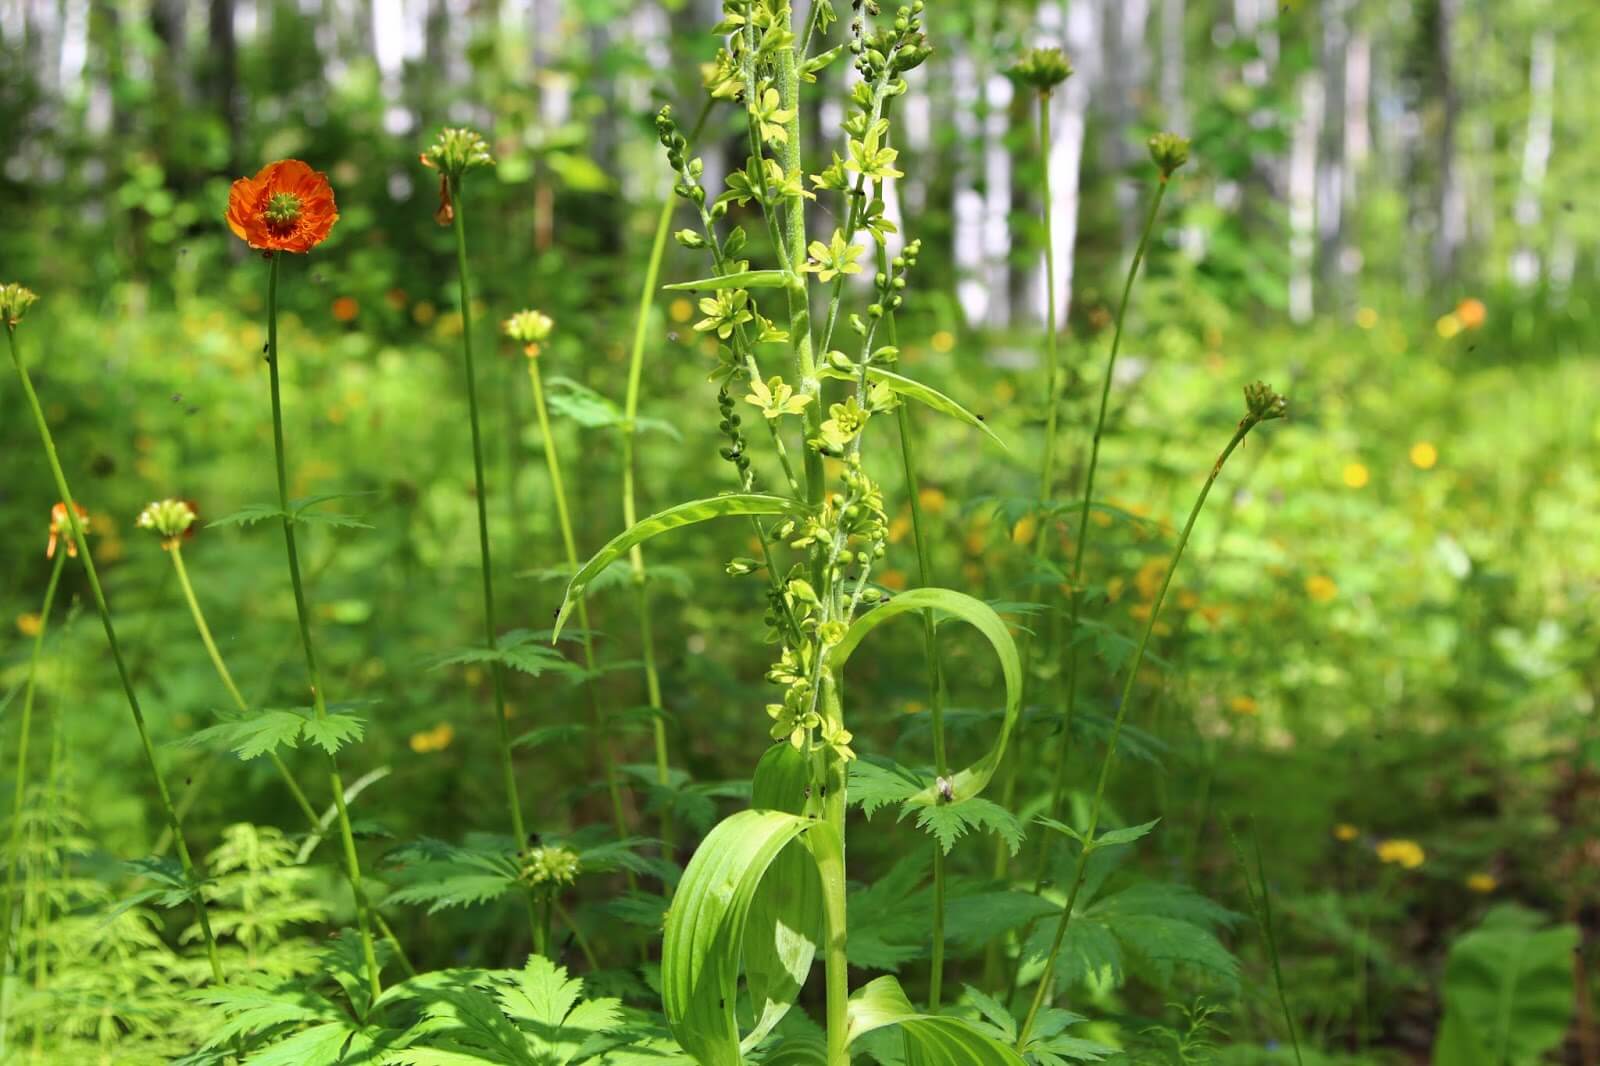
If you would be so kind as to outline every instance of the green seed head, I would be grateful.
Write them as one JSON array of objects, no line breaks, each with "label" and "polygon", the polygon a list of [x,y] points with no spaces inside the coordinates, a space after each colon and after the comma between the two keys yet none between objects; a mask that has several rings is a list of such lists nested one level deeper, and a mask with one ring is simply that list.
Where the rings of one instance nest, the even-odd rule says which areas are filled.
[{"label": "green seed head", "polygon": [[1287,417],[1287,400],[1266,384],[1259,381],[1245,387],[1244,391],[1247,407],[1247,419],[1253,423]]},{"label": "green seed head", "polygon": [[1190,140],[1175,133],[1169,131],[1155,134],[1149,140],[1148,144],[1151,157],[1165,178],[1186,164],[1189,158]]},{"label": "green seed head", "polygon": [[171,498],[151,503],[144,508],[135,521],[139,528],[149,530],[162,536],[164,547],[171,548],[197,519],[197,514],[187,502]]},{"label": "green seed head", "polygon": [[424,165],[437,170],[452,180],[457,180],[467,171],[478,167],[494,165],[495,161],[484,138],[474,130],[467,128],[443,128],[434,143],[421,154],[421,161]]},{"label": "green seed head", "polygon": [[0,284],[0,316],[8,326],[15,326],[21,321],[30,307],[38,298],[36,294],[21,284],[15,283]]},{"label": "green seed head", "polygon": [[1072,75],[1073,71],[1071,63],[1059,48],[1041,48],[1028,50],[1006,73],[1012,80],[1034,89],[1042,95],[1047,95]]}]

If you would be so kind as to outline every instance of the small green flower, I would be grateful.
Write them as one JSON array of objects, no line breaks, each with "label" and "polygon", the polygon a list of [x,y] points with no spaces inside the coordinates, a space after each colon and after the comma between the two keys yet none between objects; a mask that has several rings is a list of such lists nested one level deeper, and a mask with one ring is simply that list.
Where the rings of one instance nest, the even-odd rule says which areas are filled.
[{"label": "small green flower", "polygon": [[898,150],[888,147],[880,147],[881,140],[888,129],[888,121],[880,119],[870,128],[862,139],[849,141],[849,160],[844,164],[847,170],[859,173],[865,181],[878,181],[903,177],[903,173],[893,166],[898,156]]},{"label": "small green flower", "polygon": [[502,323],[502,330],[507,337],[524,345],[524,350],[530,357],[538,354],[542,344],[553,333],[554,321],[547,315],[535,309],[526,309],[517,312]]},{"label": "small green flower", "polygon": [[795,116],[794,108],[786,109],[781,107],[781,98],[777,89],[765,86],[758,95],[758,99],[753,99],[749,106],[750,113],[757,123],[762,140],[773,145],[782,145],[787,143],[788,137],[785,124]]},{"label": "small green flower", "polygon": [[713,99],[736,100],[743,91],[744,87],[743,78],[736,61],[726,50],[720,50],[714,62],[701,65],[702,83]]},{"label": "small green flower", "polygon": [[773,376],[766,383],[755,377],[750,382],[750,394],[745,397],[746,401],[758,407],[768,420],[774,420],[785,414],[800,414],[812,399],[811,395],[799,394],[779,376]]},{"label": "small green flower", "polygon": [[1265,383],[1255,382],[1245,387],[1244,391],[1247,407],[1247,419],[1253,423],[1287,417],[1287,400]]},{"label": "small green flower", "polygon": [[1074,74],[1071,63],[1059,48],[1038,48],[1027,51],[1007,72],[1008,77],[1018,83],[1034,89],[1041,94],[1048,94]]},{"label": "small green flower", "polygon": [[1148,144],[1151,157],[1165,178],[1187,163],[1189,158],[1190,140],[1175,133],[1168,131],[1155,134],[1149,140]]},{"label": "small green flower", "polygon": [[493,166],[495,161],[484,138],[477,131],[467,128],[442,128],[432,145],[421,154],[421,163],[456,181],[469,170],[484,166]]},{"label": "small green flower", "polygon": [[715,297],[703,297],[698,304],[700,312],[706,317],[695,323],[693,328],[698,332],[714,332],[720,339],[727,339],[737,327],[754,319],[748,307],[749,297],[748,292],[742,289],[726,289],[718,292]]},{"label": "small green flower", "polygon": [[142,510],[136,520],[137,527],[155,532],[161,536],[163,547],[170,550],[189,529],[198,518],[190,504],[182,500],[170,498],[150,503]]},{"label": "small green flower", "polygon": [[845,403],[832,404],[829,410],[830,418],[823,422],[820,428],[823,442],[830,450],[841,451],[863,430],[870,413],[861,407],[855,396],[850,396]]},{"label": "small green flower", "polygon": [[33,291],[18,283],[8,283],[0,286],[0,318],[9,326],[18,325],[38,297]]},{"label": "small green flower", "polygon": [[863,267],[855,261],[865,250],[860,246],[849,244],[841,231],[835,230],[827,245],[815,240],[808,247],[809,259],[802,269],[817,274],[820,281],[825,283],[840,275],[859,274]]},{"label": "small green flower", "polygon": [[522,866],[521,878],[527,885],[571,885],[580,871],[581,862],[577,854],[566,848],[541,846],[532,849],[526,853]]}]

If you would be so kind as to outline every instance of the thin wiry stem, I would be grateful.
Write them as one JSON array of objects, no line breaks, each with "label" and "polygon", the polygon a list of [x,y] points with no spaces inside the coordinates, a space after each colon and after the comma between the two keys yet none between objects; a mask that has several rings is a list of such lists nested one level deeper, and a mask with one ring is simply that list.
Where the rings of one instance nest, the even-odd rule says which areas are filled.
[{"label": "thin wiry stem", "polygon": [[20,721],[10,838],[6,859],[5,898],[0,911],[0,973],[9,963],[15,876],[20,845],[27,776],[27,762],[39,667],[51,612],[68,552],[61,549],[53,562],[40,611],[37,631],[34,635]]},{"label": "thin wiry stem", "polygon": [[171,830],[197,919],[206,946],[212,977],[219,984],[226,983],[220,957],[207,910],[199,893],[201,879],[184,837],[182,823],[174,807],[165,777],[156,758],[155,749],[115,631],[113,620],[77,512],[77,507],[59,460],[51,430],[17,345],[14,325],[8,324],[7,331],[12,360],[36,426],[61,502],[65,505],[67,521],[73,541],[77,544],[91,592],[150,773],[156,786],[161,807]]},{"label": "thin wiry stem", "polygon": [[1143,659],[1166,595],[1198,517],[1215,482],[1228,458],[1257,422],[1255,416],[1247,415],[1240,423],[1212,467],[1196,499],[1175,545],[1160,587],[1152,602],[1150,614],[1128,668],[1112,729],[1101,765],[1073,878],[1031,1006],[1020,1029],[1016,1045],[1019,1049],[1026,1045],[1039,1011],[1047,1000],[1054,985],[1054,968],[1071,921],[1078,896],[1083,885],[1105,794],[1121,734]]},{"label": "thin wiry stem", "polygon": [[[199,636],[217,675],[240,712],[249,715],[253,710],[235,682],[216,644],[190,580],[182,555],[181,543],[174,541],[168,549],[179,584]],[[267,753],[271,763],[313,832],[320,830],[320,820],[304,791],[281,756],[274,750]],[[398,938],[382,914],[373,907],[364,890],[353,885],[354,890],[362,893],[362,901],[381,933],[393,945],[397,960],[409,976],[416,972]]]},{"label": "thin wiry stem", "polygon": [[[483,603],[483,617],[486,649],[492,654],[498,651],[495,600],[487,508],[487,491],[472,339],[473,333],[462,189],[460,178],[453,175],[449,180],[457,259],[459,304],[462,317],[462,349],[472,443]],[[515,772],[505,693],[504,664],[497,658],[491,662],[493,704],[504,789],[516,848],[521,849],[529,845]],[[531,927],[537,930],[538,918],[531,896],[527,905]]]},{"label": "thin wiry stem", "polygon": [[[295,522],[289,498],[285,438],[283,427],[279,357],[277,339],[277,295],[281,255],[273,255],[270,261],[267,314],[268,326],[268,357],[277,487],[288,565],[315,716],[319,723],[327,722],[326,698],[311,632],[309,604],[304,590],[294,526]],[[345,792],[336,755],[326,753],[329,782],[337,812],[347,877],[352,887],[363,954],[371,994],[374,999],[381,993],[380,970],[373,944],[369,913],[354,836],[345,800]]]}]

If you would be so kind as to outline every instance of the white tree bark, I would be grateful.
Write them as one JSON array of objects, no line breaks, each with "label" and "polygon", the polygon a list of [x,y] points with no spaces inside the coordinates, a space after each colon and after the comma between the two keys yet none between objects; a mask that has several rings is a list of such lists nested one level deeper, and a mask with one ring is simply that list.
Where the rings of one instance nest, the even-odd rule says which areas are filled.
[{"label": "white tree bark", "polygon": [[1541,257],[1535,246],[1538,225],[1542,217],[1541,203],[1553,145],[1554,99],[1556,48],[1553,30],[1541,28],[1533,35],[1529,65],[1529,109],[1520,180],[1514,215],[1519,231],[1519,246],[1511,257],[1510,270],[1513,281],[1522,286],[1532,285],[1540,279],[1542,271]]},{"label": "white tree bark", "polygon": [[1314,310],[1314,289],[1317,153],[1323,107],[1324,92],[1319,73],[1305,74],[1301,80],[1299,113],[1294,125],[1288,175],[1291,273],[1288,298],[1289,313],[1293,322],[1308,322]]},{"label": "white tree bark", "polygon": [[1185,90],[1185,34],[1186,0],[1162,0],[1161,21],[1161,45],[1160,98],[1167,128],[1186,135],[1190,129]]}]

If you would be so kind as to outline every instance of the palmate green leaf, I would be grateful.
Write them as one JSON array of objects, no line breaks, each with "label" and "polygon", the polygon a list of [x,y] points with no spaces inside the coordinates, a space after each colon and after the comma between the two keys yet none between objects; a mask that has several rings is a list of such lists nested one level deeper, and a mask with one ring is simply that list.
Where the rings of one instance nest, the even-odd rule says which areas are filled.
[{"label": "palmate green leaf", "polygon": [[808,509],[803,502],[789,498],[763,494],[747,493],[712,497],[680,504],[645,518],[612,539],[581,567],[569,584],[556,620],[551,640],[556,640],[576,602],[584,596],[593,578],[635,546],[663,532],[715,518],[733,516],[784,515],[799,517]]},{"label": "palmate green leaf", "polygon": [[[970,831],[992,830],[1003,839],[1012,855],[1017,855],[1025,835],[1021,822],[1002,806],[981,797],[971,796],[954,802],[915,806],[917,826],[934,836],[945,853],[949,854],[957,841]],[[906,812],[914,808],[908,806]]]},{"label": "palmate green leaf", "polygon": [[1570,1027],[1574,1004],[1572,954],[1578,943],[1578,932],[1571,924],[1540,929],[1540,917],[1512,905],[1493,909],[1478,928],[1460,937],[1450,948],[1443,979],[1444,1021],[1433,1054],[1433,1066],[1526,1066],[1543,1061],[1546,1054],[1560,1043]]},{"label": "palmate green leaf", "polygon": [[905,1041],[905,1061],[908,1066],[1025,1066],[1024,1060],[1016,1051],[966,1020],[950,1016],[922,1014],[912,1005],[895,977],[885,976],[868,983],[851,996],[849,1007],[849,1038],[852,1043],[865,1034],[890,1026],[898,1026]]},{"label": "palmate green leaf", "polygon": [[216,1010],[223,1019],[209,1029],[205,1047],[214,1047],[232,1043],[236,1038],[250,1036],[282,1025],[343,1020],[345,1016],[336,1004],[321,995],[299,986],[281,985],[270,989],[241,983],[207,988],[195,994],[195,1000]]},{"label": "palmate green leaf", "polygon": [[206,528],[215,528],[235,525],[247,527],[265,520],[286,518],[297,524],[320,524],[336,528],[359,528],[368,529],[373,528],[354,515],[311,511],[310,508],[332,500],[371,495],[368,491],[319,494],[292,501],[287,512],[274,504],[248,504],[236,511],[209,522]]},{"label": "palmate green leaf", "polygon": [[[1091,850],[1095,848],[1130,844],[1140,839],[1152,831],[1161,819],[1157,818],[1142,824],[1105,831],[1097,834],[1087,845]],[[1081,845],[1085,843],[1084,834],[1074,827],[1047,816],[1040,815],[1035,819],[1038,823],[1063,834],[1076,841]]]},{"label": "palmate green leaf", "polygon": [[[987,425],[986,421],[968,410],[957,401],[940,391],[921,382],[877,366],[869,366],[866,373],[870,381],[883,384],[898,396],[915,401],[939,413],[946,415],[980,431],[1003,449],[1009,450],[1003,440]],[[819,376],[848,380],[856,378],[855,372],[827,366],[819,372]]]},{"label": "palmate green leaf", "polygon": [[324,719],[312,718],[303,720],[302,735],[304,739],[330,755],[336,754],[347,743],[360,740],[364,734],[365,720],[355,715],[329,713]]},{"label": "palmate green leaf", "polygon": [[599,1049],[599,1038],[616,1030],[623,1020],[619,1001],[612,999],[584,1000],[582,980],[569,978],[566,970],[535,954],[521,970],[487,971],[438,971],[409,982],[408,996],[422,1003],[424,1020],[412,1029],[403,1059],[414,1066],[464,1066],[473,1063],[507,1066],[562,1066],[587,1060]]},{"label": "palmate green leaf", "polygon": [[[628,421],[623,409],[606,396],[566,376],[552,376],[547,383],[550,387],[548,399],[550,408],[558,415],[571,419],[586,428],[606,428],[625,427]],[[662,420],[636,417],[633,422],[635,430],[661,432],[675,440],[683,439],[676,427]]]},{"label": "palmate green leaf", "polygon": [[229,720],[196,732],[179,743],[196,747],[225,746],[241,759],[254,759],[281,746],[296,747],[306,719],[296,712],[287,710],[266,710],[250,715],[230,716]]},{"label": "palmate green leaf", "polygon": [[[666,922],[662,948],[661,989],[667,1024],[680,1044],[702,1066],[741,1066],[741,1039],[735,1014],[740,965],[747,957],[745,937],[771,935],[772,930],[751,920],[776,913],[776,905],[755,907],[762,885],[778,856],[806,834],[833,832],[825,823],[780,810],[747,810],[736,813],[717,825],[698,847],[677,887]],[[803,930],[807,924],[802,914],[787,922],[789,928]],[[763,1021],[772,1013],[764,1008]]]},{"label": "palmate green leaf", "polygon": [[741,288],[786,288],[790,283],[791,275],[784,270],[766,269],[744,271],[731,274],[703,278],[692,281],[668,284],[662,287],[669,291],[706,291]]},{"label": "palmate green leaf", "polygon": [[[828,665],[835,671],[841,671],[855,649],[872,629],[898,615],[929,610],[953,615],[977,628],[993,647],[1000,661],[1006,689],[1005,712],[998,735],[988,753],[950,779],[950,802],[959,802],[979,795],[991,779],[1003,756],[1020,711],[1022,692],[1022,668],[1018,650],[1004,622],[994,610],[983,602],[965,594],[942,588],[922,588],[902,593],[856,619],[840,642],[829,651]],[[932,805],[942,802],[936,782],[913,797],[910,802]]]},{"label": "palmate green leaf", "polygon": [[413,905],[428,905],[430,915],[449,908],[480,905],[497,899],[518,884],[518,867],[507,853],[507,847],[496,841],[484,842],[482,846],[450,844],[427,837],[389,852],[386,860],[395,864],[405,883],[389,893],[388,902]]},{"label": "palmate green leaf", "polygon": [[585,673],[582,667],[541,643],[539,634],[526,629],[513,629],[497,637],[494,649],[479,646],[466,648],[432,659],[431,669],[460,665],[475,665],[497,663],[532,677],[538,677],[551,672],[560,673],[574,680],[581,680]]},{"label": "palmate green leaf", "polygon": [[927,848],[919,848],[906,855],[868,885],[850,892],[847,899],[848,959],[852,966],[895,972],[904,964],[927,953],[931,891],[925,884],[932,857]]}]

